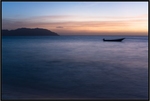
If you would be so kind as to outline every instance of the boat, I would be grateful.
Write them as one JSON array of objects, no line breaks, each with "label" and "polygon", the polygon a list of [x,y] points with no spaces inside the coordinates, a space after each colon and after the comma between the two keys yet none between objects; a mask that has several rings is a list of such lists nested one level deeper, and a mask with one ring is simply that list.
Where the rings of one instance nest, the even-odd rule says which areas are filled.
[{"label": "boat", "polygon": [[106,39],[108,40],[104,39],[103,40],[103,41],[116,42],[120,42],[126,38],[120,38],[118,39]]}]

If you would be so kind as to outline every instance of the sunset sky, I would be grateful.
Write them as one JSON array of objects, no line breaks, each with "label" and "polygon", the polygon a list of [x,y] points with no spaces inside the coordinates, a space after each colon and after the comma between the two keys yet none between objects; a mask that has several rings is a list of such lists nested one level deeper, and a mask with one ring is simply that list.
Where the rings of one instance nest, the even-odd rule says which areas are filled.
[{"label": "sunset sky", "polygon": [[42,28],[50,30],[59,34],[60,35],[148,35],[148,2],[2,2],[2,29],[13,29],[25,27],[28,28]]}]

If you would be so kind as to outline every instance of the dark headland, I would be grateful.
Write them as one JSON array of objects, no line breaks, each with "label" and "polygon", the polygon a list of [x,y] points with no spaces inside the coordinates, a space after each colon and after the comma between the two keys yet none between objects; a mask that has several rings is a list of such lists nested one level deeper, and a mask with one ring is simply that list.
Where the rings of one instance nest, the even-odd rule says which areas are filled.
[{"label": "dark headland", "polygon": [[11,30],[2,30],[2,36],[60,36],[58,34],[49,30],[41,28],[32,28],[34,29],[28,28],[17,28],[19,29]]}]

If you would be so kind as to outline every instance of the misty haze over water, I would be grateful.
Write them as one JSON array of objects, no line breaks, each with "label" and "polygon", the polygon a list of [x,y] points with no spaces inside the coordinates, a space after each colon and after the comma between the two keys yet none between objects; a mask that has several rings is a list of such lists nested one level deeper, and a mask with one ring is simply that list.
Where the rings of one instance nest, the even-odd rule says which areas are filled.
[{"label": "misty haze over water", "polygon": [[136,37],[130,36],[125,36],[126,40],[125,38],[122,42],[103,42],[102,39],[105,38],[119,38],[122,36],[116,36],[112,37],[106,36],[66,36],[29,36],[24,37],[22,36],[15,36],[11,37],[2,37],[2,99],[32,99],[39,98],[43,99],[48,98],[86,98],[109,99],[148,99],[148,36],[143,37],[137,36]]}]

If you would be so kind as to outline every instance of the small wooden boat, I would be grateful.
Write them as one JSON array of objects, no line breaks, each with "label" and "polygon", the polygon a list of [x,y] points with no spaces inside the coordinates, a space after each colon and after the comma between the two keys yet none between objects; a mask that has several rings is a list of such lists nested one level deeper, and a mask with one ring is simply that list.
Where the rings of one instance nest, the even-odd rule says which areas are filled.
[{"label": "small wooden boat", "polygon": [[108,40],[104,39],[103,40],[103,41],[116,42],[120,42],[126,38],[120,38],[118,39],[106,39]]}]

